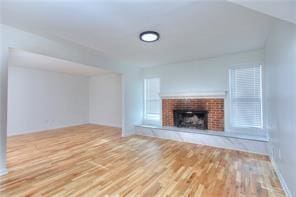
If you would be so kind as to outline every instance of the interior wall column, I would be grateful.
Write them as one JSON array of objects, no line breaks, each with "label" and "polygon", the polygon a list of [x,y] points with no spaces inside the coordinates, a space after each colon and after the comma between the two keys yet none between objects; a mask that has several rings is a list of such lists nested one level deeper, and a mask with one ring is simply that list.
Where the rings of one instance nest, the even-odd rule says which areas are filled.
[{"label": "interior wall column", "polygon": [[[0,116],[0,175],[2,175],[6,173],[7,172],[6,167],[6,151],[7,147],[6,143],[7,137],[7,102],[8,82],[8,63],[9,51],[8,47],[5,46],[4,39],[3,40],[1,35],[0,40],[0,61],[0,111],[1,109]],[[1,28],[0,31],[1,33]]]}]

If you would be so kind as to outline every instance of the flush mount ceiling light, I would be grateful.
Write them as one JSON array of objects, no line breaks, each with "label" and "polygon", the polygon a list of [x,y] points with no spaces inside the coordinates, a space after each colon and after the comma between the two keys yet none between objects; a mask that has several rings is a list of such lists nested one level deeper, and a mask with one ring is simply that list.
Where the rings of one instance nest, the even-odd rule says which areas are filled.
[{"label": "flush mount ceiling light", "polygon": [[154,31],[144,31],[146,32],[142,32],[139,37],[141,38],[139,39],[145,42],[154,42],[158,40],[159,40],[159,33],[158,33]]}]

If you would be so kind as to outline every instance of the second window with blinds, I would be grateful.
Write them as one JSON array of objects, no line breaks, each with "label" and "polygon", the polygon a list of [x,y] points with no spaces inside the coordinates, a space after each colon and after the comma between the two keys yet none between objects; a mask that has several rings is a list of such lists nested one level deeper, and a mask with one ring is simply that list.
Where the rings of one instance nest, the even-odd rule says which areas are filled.
[{"label": "second window with blinds", "polygon": [[158,78],[148,78],[144,79],[144,123],[147,124],[154,124],[159,125],[160,123],[161,111],[161,107],[160,90],[160,79]]},{"label": "second window with blinds", "polygon": [[242,66],[232,67],[229,71],[229,93],[230,111],[229,115],[230,121],[230,128],[234,131],[241,131],[253,133],[255,131],[259,135],[263,128],[262,97],[262,65],[250,65],[248,66]]}]

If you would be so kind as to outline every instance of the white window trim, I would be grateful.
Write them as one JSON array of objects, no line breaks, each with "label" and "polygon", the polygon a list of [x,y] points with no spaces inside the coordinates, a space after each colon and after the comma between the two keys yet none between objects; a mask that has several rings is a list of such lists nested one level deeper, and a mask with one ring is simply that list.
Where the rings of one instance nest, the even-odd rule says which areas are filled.
[{"label": "white window trim", "polygon": [[162,126],[162,100],[160,97],[160,111],[159,118],[151,118],[147,117],[146,112],[146,80],[157,78],[159,79],[159,85],[161,84],[161,80],[159,76],[151,76],[149,77],[145,77],[143,81],[143,124],[152,125]]},{"label": "white window trim", "polygon": [[[228,84],[227,99],[227,120],[225,120],[227,126],[225,132],[229,132],[234,133],[245,135],[260,136],[267,136],[267,133],[265,129],[265,123],[264,108],[265,104],[264,97],[264,66],[263,62],[250,62],[252,63],[247,63],[232,65],[228,67],[228,75],[227,80]],[[231,83],[230,76],[231,69],[242,68],[249,68],[255,66],[253,65],[257,65],[261,66],[261,95],[262,93],[261,100],[261,114],[262,128],[250,127],[243,128],[239,127],[232,127],[231,120],[231,95],[230,97],[231,91],[231,87],[230,89]]]}]

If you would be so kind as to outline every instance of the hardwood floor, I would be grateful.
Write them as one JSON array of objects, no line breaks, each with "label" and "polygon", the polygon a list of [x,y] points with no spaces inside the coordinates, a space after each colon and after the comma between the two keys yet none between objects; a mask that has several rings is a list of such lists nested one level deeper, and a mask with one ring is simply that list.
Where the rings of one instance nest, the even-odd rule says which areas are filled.
[{"label": "hardwood floor", "polygon": [[8,162],[9,174],[0,178],[0,196],[113,196],[207,196],[211,197],[220,196],[285,196],[269,160],[266,156],[204,146],[140,136],[133,136],[121,139],[120,129],[91,125],[73,127],[12,137],[8,137]]}]

